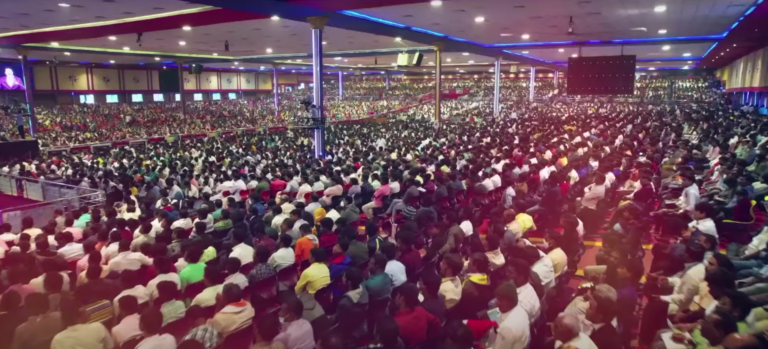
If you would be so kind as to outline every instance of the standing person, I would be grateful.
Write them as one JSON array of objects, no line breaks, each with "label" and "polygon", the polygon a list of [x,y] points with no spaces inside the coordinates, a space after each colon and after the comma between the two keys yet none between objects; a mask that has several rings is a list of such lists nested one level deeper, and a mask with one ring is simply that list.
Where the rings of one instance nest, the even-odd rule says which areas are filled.
[{"label": "standing person", "polygon": [[61,320],[66,329],[54,336],[50,346],[51,349],[70,349],[77,348],[100,349],[113,349],[115,344],[107,328],[101,322],[87,323],[87,316],[81,310],[78,302],[72,301],[61,302]]},{"label": "standing person", "polygon": [[526,312],[522,307],[518,306],[517,290],[513,282],[508,281],[498,286],[495,292],[496,298],[498,305],[498,330],[492,331],[490,341],[490,348],[495,349],[522,349],[527,348],[530,342],[530,321]]}]

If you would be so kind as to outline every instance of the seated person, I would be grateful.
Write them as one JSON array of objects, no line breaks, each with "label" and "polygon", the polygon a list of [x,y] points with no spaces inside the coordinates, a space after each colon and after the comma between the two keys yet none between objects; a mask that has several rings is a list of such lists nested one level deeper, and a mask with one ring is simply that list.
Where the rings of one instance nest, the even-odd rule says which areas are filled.
[{"label": "seated person", "polygon": [[235,284],[226,284],[223,288],[222,293],[217,297],[220,297],[220,304],[225,304],[223,308],[217,312],[209,322],[212,327],[223,336],[225,336],[252,325],[252,321],[255,313],[253,308],[248,301],[243,300],[241,288]]}]

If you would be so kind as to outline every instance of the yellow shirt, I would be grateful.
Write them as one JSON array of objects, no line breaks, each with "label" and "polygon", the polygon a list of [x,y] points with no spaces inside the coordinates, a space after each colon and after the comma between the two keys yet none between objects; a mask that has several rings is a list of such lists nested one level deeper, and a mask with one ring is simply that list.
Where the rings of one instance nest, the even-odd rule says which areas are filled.
[{"label": "yellow shirt", "polygon": [[556,248],[548,253],[548,257],[552,260],[554,267],[555,276],[559,276],[567,267],[568,260],[567,256],[561,248]]},{"label": "yellow shirt", "polygon": [[294,291],[298,294],[305,291],[310,294],[313,294],[330,283],[330,279],[329,268],[323,263],[313,263],[312,265],[302,272]]}]

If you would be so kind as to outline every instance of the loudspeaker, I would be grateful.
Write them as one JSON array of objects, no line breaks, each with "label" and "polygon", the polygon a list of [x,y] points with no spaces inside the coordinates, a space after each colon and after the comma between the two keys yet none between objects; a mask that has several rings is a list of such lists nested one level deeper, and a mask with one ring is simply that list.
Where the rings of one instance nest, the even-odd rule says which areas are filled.
[{"label": "loudspeaker", "polygon": [[423,58],[423,54],[417,52],[413,57],[411,61],[412,65],[416,67],[422,66],[421,65]]},{"label": "loudspeaker", "polygon": [[405,53],[399,53],[397,59],[397,65],[400,66],[407,66],[411,63],[410,56],[409,54]]},{"label": "loudspeaker", "polygon": [[619,56],[601,56],[569,58],[567,77],[567,95],[630,95],[634,93],[634,87],[636,63],[636,56],[632,55],[623,55]]},{"label": "loudspeaker", "polygon": [[203,70],[203,65],[199,64],[191,64],[189,67],[189,73],[192,74],[201,74]]}]

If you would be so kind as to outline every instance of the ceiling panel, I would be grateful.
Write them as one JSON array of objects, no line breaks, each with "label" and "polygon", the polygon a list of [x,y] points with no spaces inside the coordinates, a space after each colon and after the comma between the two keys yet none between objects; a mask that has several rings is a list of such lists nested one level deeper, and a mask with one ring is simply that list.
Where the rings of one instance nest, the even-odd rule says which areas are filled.
[{"label": "ceiling panel", "polygon": [[[135,0],[2,0],[0,4],[0,33],[4,33],[37,29],[123,19],[135,17],[196,8],[200,9],[201,5],[178,1]],[[71,5],[68,7],[60,7],[59,3],[65,3]]]},{"label": "ceiling panel", "polygon": [[663,50],[663,45],[650,45],[628,46],[622,47],[618,45],[614,46],[590,46],[582,47],[581,52],[578,47],[549,48],[541,49],[517,50],[513,52],[527,52],[527,55],[533,57],[550,61],[563,62],[573,55],[578,55],[580,51],[583,56],[604,56],[619,55],[623,53],[627,55],[636,55],[638,60],[657,59],[684,58],[686,53],[691,55],[689,57],[699,58],[708,50],[711,44],[707,43],[700,43],[696,44],[680,44],[670,45],[670,50]]}]

